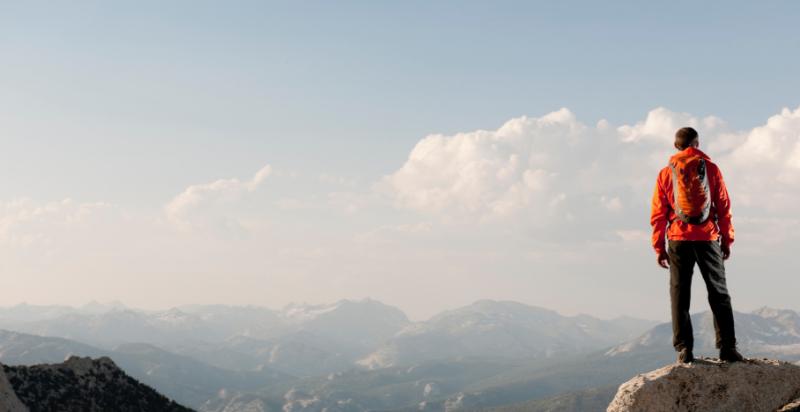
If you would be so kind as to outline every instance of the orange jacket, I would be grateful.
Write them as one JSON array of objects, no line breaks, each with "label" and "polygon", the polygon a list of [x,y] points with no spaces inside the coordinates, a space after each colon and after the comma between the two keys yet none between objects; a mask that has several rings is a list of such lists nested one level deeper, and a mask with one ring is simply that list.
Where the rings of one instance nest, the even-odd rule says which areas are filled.
[{"label": "orange jacket", "polygon": [[675,213],[674,200],[674,194],[672,184],[672,172],[669,166],[662,169],[658,176],[652,200],[651,215],[651,225],[653,229],[652,244],[657,254],[665,251],[665,237],[672,240],[717,241],[719,238],[724,245],[731,245],[734,240],[734,229],[731,221],[730,200],[722,175],[718,166],[710,161],[709,157],[704,152],[690,146],[683,154],[702,156],[706,160],[708,177],[712,204],[710,217],[705,223],[698,225],[686,223],[678,219]]}]

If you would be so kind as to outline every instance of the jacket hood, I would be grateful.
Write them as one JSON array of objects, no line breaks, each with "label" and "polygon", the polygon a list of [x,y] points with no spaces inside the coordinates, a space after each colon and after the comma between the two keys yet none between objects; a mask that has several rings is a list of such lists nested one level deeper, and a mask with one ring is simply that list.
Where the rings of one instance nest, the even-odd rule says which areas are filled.
[{"label": "jacket hood", "polygon": [[677,153],[670,157],[670,162],[679,157],[699,156],[706,160],[711,160],[710,157],[700,150],[694,147],[690,147],[686,149]]}]

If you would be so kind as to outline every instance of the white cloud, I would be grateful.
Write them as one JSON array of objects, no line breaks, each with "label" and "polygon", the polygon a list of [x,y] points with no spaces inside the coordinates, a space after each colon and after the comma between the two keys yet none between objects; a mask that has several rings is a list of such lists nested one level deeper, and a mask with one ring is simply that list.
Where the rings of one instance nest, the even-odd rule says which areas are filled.
[{"label": "white cloud", "polygon": [[[770,275],[791,287],[782,265],[792,261],[794,244],[799,240],[797,206],[800,201],[800,110],[784,110],[752,130],[730,131],[715,117],[700,118],[657,108],[636,124],[618,126],[605,121],[587,127],[565,108],[543,116],[513,118],[495,130],[478,130],[448,135],[432,135],[422,138],[395,172],[378,179],[362,176],[352,180],[309,172],[279,173],[267,166],[249,178],[226,179],[190,186],[154,209],[134,210],[121,206],[68,200],[40,203],[25,199],[0,203],[0,270],[13,284],[4,285],[11,295],[46,296],[50,299],[89,299],[103,296],[141,302],[249,302],[326,301],[352,295],[370,295],[432,308],[458,304],[457,300],[491,293],[504,298],[530,299],[546,306],[564,304],[592,311],[589,292],[631,300],[631,308],[653,299],[656,292],[641,291],[652,283],[640,274],[656,270],[649,249],[649,203],[656,174],[673,151],[670,140],[675,128],[691,123],[701,132],[701,145],[722,167],[732,195],[738,236],[734,271],[758,271],[759,278],[731,276],[741,289],[771,294],[762,278]],[[420,294],[419,284],[431,285],[425,290],[447,290],[458,284],[459,294]],[[586,291],[588,303],[567,302],[575,290]],[[171,284],[154,290],[148,284]]]},{"label": "white cloud", "polygon": [[784,109],[778,114],[770,117],[764,125],[727,138],[740,143],[730,149],[728,153],[719,159],[725,173],[725,177],[735,199],[739,199],[738,206],[734,204],[734,211],[753,218],[795,217],[797,213],[797,204],[800,204],[800,192],[797,187],[800,183],[800,118],[800,107],[794,110]]},{"label": "white cloud", "polygon": [[538,118],[522,117],[510,120],[495,131],[480,130],[451,136],[431,135],[421,140],[411,152],[406,162],[398,171],[384,179],[384,184],[403,206],[425,211],[477,214],[507,214],[534,203],[550,203],[560,188],[553,185],[559,178],[559,157],[554,155],[572,150],[581,150],[580,145],[585,128],[568,109],[562,109]]},{"label": "white cloud", "polygon": [[600,238],[614,236],[613,230],[641,223],[645,219],[640,214],[621,216],[625,203],[645,191],[637,186],[644,182],[641,173],[630,172],[647,168],[648,157],[643,158],[619,150],[623,146],[635,146],[626,142],[604,121],[598,122],[597,127],[589,127],[579,122],[570,110],[563,109],[538,117],[522,117],[510,120],[496,130],[459,133],[453,136],[431,135],[421,140],[412,151],[404,165],[394,173],[384,178],[383,186],[400,206],[426,214],[434,214],[446,221],[459,221],[469,224],[476,221],[513,226],[524,231],[530,226],[537,228],[537,234],[549,239]]},{"label": "white cloud", "polygon": [[650,111],[645,120],[632,125],[625,125],[621,126],[617,129],[622,140],[626,142],[631,142],[643,140],[653,140],[671,145],[674,133],[677,129],[687,126],[696,128],[702,134],[707,134],[718,133],[719,130],[725,127],[725,123],[720,119],[714,116],[710,116],[700,119],[687,113],[681,113],[673,112],[663,107],[659,107]]},{"label": "white cloud", "polygon": [[627,242],[635,242],[641,244],[647,244],[649,241],[651,235],[649,231],[639,230],[620,230],[615,233],[624,241]]},{"label": "white cloud", "polygon": [[600,201],[605,208],[610,211],[615,212],[621,211],[623,208],[622,202],[619,197],[613,197],[601,196]]},{"label": "white cloud", "polygon": [[42,204],[27,198],[21,198],[6,202],[0,202],[0,242],[8,245],[21,247],[48,245],[53,244],[56,234],[74,228],[83,226],[100,211],[110,208],[109,204],[101,202],[83,203],[76,202],[69,198],[59,201],[49,202]]},{"label": "white cloud", "polygon": [[188,187],[168,203],[164,208],[165,213],[170,221],[184,226],[209,217],[209,209],[223,210],[238,200],[245,194],[253,192],[272,174],[272,167],[268,165],[258,171],[250,180],[244,181],[235,178],[227,179],[220,179],[210,183],[193,185]]},{"label": "white cloud", "polygon": [[656,174],[673,152],[672,141],[675,130],[688,125],[697,128],[701,135],[701,144],[722,167],[731,190],[735,212],[744,212],[746,216],[770,215],[796,209],[800,196],[796,186],[800,181],[800,108],[794,111],[786,109],[769,119],[765,125],[740,133],[729,132],[721,119],[713,116],[702,118],[658,108],[649,112],[644,122],[612,128],[607,121],[599,121],[596,127],[587,127],[565,108],[538,118],[523,117],[510,120],[496,130],[480,130],[452,135],[430,135],[421,140],[410,153],[405,163],[394,173],[384,178],[384,186],[400,206],[426,214],[436,215],[447,221],[460,218],[463,222],[508,220],[514,225],[531,225],[547,229],[539,234],[558,237],[557,231],[569,232],[572,237],[586,233],[601,238],[646,227],[649,213],[649,202]]}]

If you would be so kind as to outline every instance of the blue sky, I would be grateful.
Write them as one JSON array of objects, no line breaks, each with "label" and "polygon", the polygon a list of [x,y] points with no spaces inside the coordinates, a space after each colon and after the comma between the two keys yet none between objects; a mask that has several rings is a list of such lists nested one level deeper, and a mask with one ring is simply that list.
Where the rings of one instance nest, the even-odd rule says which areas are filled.
[{"label": "blue sky", "polygon": [[[125,183],[144,180],[165,194],[171,185],[190,182],[199,173],[233,175],[248,172],[264,159],[292,165],[302,162],[326,171],[352,175],[389,173],[419,138],[425,134],[496,127],[509,118],[523,114],[536,115],[567,106],[588,123],[605,118],[615,123],[632,122],[657,105],[700,115],[714,114],[739,127],[752,127],[782,107],[796,105],[799,33],[794,27],[800,7],[796,2],[751,3],[693,2],[643,5],[639,2],[323,2],[311,3],[225,2],[87,2],[76,5],[23,2],[0,5],[0,45],[3,51],[1,108],[5,122],[51,130],[14,139],[1,160],[15,175],[4,174],[0,191],[6,198],[23,190],[52,197],[53,188],[43,181],[56,174],[65,196],[102,190],[123,201],[145,201],[140,194],[128,196],[99,181],[111,173]],[[66,164],[60,153],[83,157],[80,165]],[[150,164],[150,171],[134,170],[143,160]],[[37,174],[19,173],[35,162]],[[22,151],[36,156],[17,156]]]},{"label": "blue sky", "polygon": [[[662,107],[699,118],[714,116],[724,120],[728,131],[745,134],[785,108],[799,106],[800,33],[795,29],[800,6],[797,2],[672,2],[668,3],[606,2],[103,2],[80,3],[2,2],[0,8],[0,202],[24,198],[39,206],[68,198],[78,202],[102,202],[155,219],[165,205],[190,186],[236,177],[243,182],[267,164],[279,175],[327,176],[362,194],[399,170],[417,143],[428,134],[494,130],[518,115],[541,116],[566,106],[582,124],[593,126],[604,118],[614,127],[642,122],[651,110]],[[359,210],[359,228],[437,219],[398,207],[391,211]],[[273,183],[283,190],[317,203],[326,190],[317,178],[300,183]],[[146,304],[150,301],[122,295],[117,297]],[[303,300],[300,292],[288,300]]]}]

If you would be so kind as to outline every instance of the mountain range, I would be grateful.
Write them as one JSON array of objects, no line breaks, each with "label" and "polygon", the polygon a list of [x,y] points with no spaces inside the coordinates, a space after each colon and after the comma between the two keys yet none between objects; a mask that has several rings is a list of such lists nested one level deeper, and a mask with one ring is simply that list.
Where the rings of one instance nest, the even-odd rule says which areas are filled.
[{"label": "mountain range", "polygon": [[[15,330],[0,332],[0,362],[13,365],[60,361],[70,355],[111,357],[126,373],[181,403],[201,411],[289,411],[442,410],[541,407],[557,403],[581,410],[608,400],[616,386],[633,375],[674,361],[669,324],[629,318],[605,320],[585,315],[563,316],[554,311],[513,302],[485,300],[440,314],[421,322],[411,322],[400,310],[373,300],[345,301],[324,305],[291,305],[277,311],[265,308],[210,305],[185,306],[158,312],[136,310],[116,304],[97,309],[33,306],[0,308],[0,328]],[[737,336],[744,354],[800,360],[800,317],[795,311],[764,308],[750,313],[736,313]],[[693,315],[698,354],[713,354],[713,329],[709,312]]]}]

